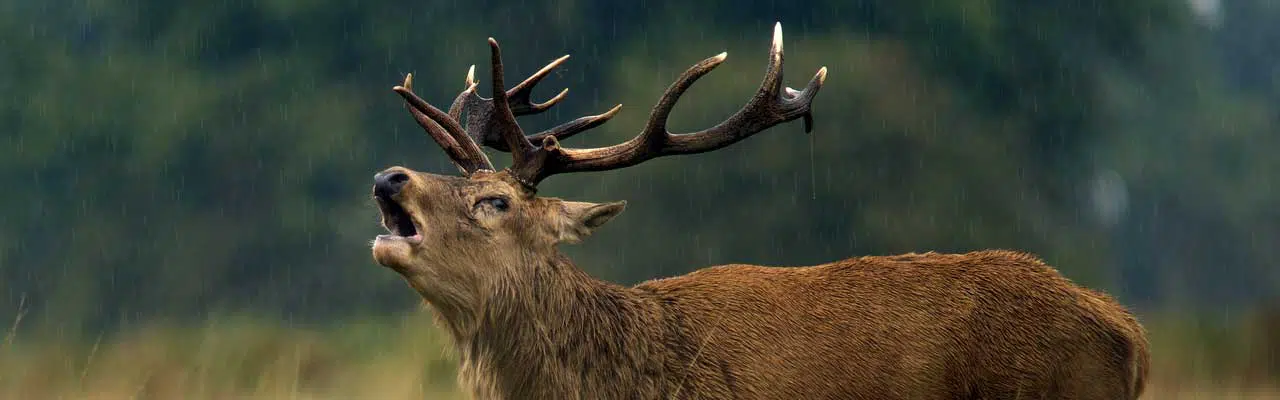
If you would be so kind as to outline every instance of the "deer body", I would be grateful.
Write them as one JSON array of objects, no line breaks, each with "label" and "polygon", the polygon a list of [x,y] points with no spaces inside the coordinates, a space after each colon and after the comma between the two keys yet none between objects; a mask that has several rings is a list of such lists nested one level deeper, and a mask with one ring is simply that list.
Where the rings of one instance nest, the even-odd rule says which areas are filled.
[{"label": "deer body", "polygon": [[[719,266],[626,287],[591,278],[558,252],[557,246],[579,242],[623,211],[626,202],[596,204],[536,196],[536,184],[554,174],[623,168],[660,156],[699,153],[723,148],[783,122],[811,117],[810,105],[826,76],[823,67],[801,92],[783,86],[781,30],[776,26],[766,75],[760,90],[740,111],[714,127],[688,134],[668,133],[665,122],[677,99],[694,81],[725,60],[725,53],[702,61],[685,72],[655,106],[648,124],[632,141],[597,149],[563,149],[558,141],[604,123],[619,110],[585,117],[527,137],[514,117],[542,112],[564,98],[564,92],[542,104],[530,101],[531,88],[566,58],[559,58],[509,91],[505,87],[498,44],[492,39],[493,98],[480,98],[471,72],[466,88],[445,113],[413,94],[410,77],[394,89],[406,100],[409,112],[450,157],[464,176],[442,176],[394,166],[375,175],[373,194],[388,232],[373,241],[373,259],[400,274],[436,312],[441,325],[452,337],[462,363],[459,380],[479,399],[1136,399],[1143,390],[1148,361],[1145,333],[1135,318],[1111,298],[1075,285],[1033,256],[1008,251],[863,257],[810,267]],[[513,166],[496,172],[481,145],[513,154]]]},{"label": "deer body", "polygon": [[819,266],[782,268],[736,265],[712,267],[681,276],[624,287],[593,279],[561,259],[548,260],[545,268],[506,284],[537,295],[512,298],[496,290],[486,302],[489,312],[472,333],[460,335],[457,350],[464,360],[462,381],[483,399],[602,399],[625,398],[656,399],[1135,399],[1140,394],[1147,366],[1147,349],[1141,326],[1123,308],[1105,296],[1074,285],[1032,256],[1008,251],[985,251],[965,254],[930,254],[856,258]]}]

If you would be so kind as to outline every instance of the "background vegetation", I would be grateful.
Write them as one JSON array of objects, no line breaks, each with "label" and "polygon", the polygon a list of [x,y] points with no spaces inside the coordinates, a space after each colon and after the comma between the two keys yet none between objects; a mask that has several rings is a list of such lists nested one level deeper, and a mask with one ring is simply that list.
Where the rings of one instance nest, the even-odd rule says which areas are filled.
[{"label": "background vegetation", "polygon": [[574,57],[537,91],[544,98],[567,86],[570,98],[551,112],[522,121],[531,130],[624,104],[621,115],[566,145],[604,146],[633,136],[667,84],[692,63],[725,50],[730,60],[689,91],[673,115],[672,129],[692,130],[715,123],[739,108],[760,82],[772,23],[782,21],[786,37],[788,84],[799,87],[823,64],[831,74],[815,105],[816,131],[807,137],[795,122],[713,154],[656,160],[622,171],[558,176],[543,184],[546,195],[589,201],[629,200],[628,212],[585,244],[566,249],[588,272],[627,284],[721,263],[804,265],[867,254],[1009,248],[1033,251],[1082,284],[1109,291],[1143,316],[1158,347],[1155,398],[1280,397],[1266,390],[1280,380],[1280,246],[1280,160],[1272,154],[1280,145],[1280,5],[1270,0],[1039,0],[932,0],[627,2],[236,0],[178,3],[165,0],[0,1],[0,216],[0,319],[13,322],[0,349],[0,394],[7,398],[234,397],[418,397],[451,394],[453,364],[404,283],[369,259],[367,242],[380,231],[367,194],[373,172],[392,165],[453,174],[446,158],[414,124],[389,88],[413,71],[418,92],[439,105],[451,101],[471,63],[484,70],[488,35],[503,43],[511,81],[566,53]]}]

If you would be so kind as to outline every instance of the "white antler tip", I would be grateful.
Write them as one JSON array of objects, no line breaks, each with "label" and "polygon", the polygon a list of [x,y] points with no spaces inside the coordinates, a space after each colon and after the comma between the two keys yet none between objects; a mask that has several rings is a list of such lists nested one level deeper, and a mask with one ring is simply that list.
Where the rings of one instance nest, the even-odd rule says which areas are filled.
[{"label": "white antler tip", "polygon": [[402,86],[406,88],[411,88],[412,86],[412,73],[408,73],[405,78],[403,82]]},{"label": "white antler tip", "polygon": [[475,84],[474,76],[475,68],[474,64],[470,66],[466,75],[466,85],[471,86]]},{"label": "white antler tip", "polygon": [[716,62],[720,62],[724,61],[727,57],[727,52],[723,52],[719,54],[713,57],[713,58]]},{"label": "white antler tip", "polygon": [[828,67],[824,66],[819,69],[819,70],[816,77],[819,84],[823,84],[826,78],[827,74],[827,68]]},{"label": "white antler tip", "polygon": [[780,51],[783,46],[783,38],[781,24],[780,22],[777,22],[774,27],[773,40],[773,45],[776,49]]}]

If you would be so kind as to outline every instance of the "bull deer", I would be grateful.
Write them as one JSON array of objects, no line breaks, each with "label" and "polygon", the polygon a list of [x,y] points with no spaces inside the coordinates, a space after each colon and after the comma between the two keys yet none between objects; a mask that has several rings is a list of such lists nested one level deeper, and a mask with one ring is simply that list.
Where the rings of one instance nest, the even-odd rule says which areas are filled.
[{"label": "bull deer", "polygon": [[[812,101],[826,78],[825,66],[799,91],[782,85],[782,40],[780,23],[775,29],[762,86],[744,107],[721,123],[698,133],[673,134],[666,127],[668,116],[684,91],[727,58],[724,52],[693,65],[667,89],[636,138],[610,147],[583,149],[561,147],[560,141],[608,121],[620,107],[526,136],[514,117],[543,112],[564,98],[565,91],[541,104],[530,100],[533,87],[569,56],[559,58],[507,91],[498,43],[491,38],[492,98],[479,96],[472,66],[464,89],[445,113],[413,93],[411,74],[395,89],[416,121],[449,156],[463,176],[442,176],[394,166],[374,175],[373,195],[388,233],[372,241],[374,261],[400,274],[437,314],[438,325],[450,335],[460,358],[459,383],[479,399],[527,399],[1135,399],[1142,393],[1149,362],[1144,328],[1123,306],[1106,295],[1076,285],[1032,255],[1004,250],[857,257],[816,266],[783,268],[748,265],[723,265],[627,287],[590,277],[557,250],[558,244],[577,243],[624,211],[625,202],[596,204],[536,196],[538,183],[552,174],[620,169],[657,157],[715,151],[779,124],[803,117],[810,130]],[[512,166],[495,170],[480,145],[513,155]]]}]

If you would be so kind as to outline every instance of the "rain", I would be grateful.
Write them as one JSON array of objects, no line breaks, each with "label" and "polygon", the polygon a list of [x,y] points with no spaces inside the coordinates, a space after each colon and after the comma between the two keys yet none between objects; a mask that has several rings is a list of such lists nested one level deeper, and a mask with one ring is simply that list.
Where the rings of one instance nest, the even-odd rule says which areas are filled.
[{"label": "rain", "polygon": [[[625,143],[643,130],[664,91],[694,64],[724,52],[727,60],[689,87],[671,113],[666,128],[677,134],[712,128],[746,106],[762,85],[775,22],[785,30],[784,86],[801,91],[823,66],[828,73],[812,106],[812,132],[803,119],[789,120],[717,151],[657,158],[623,169],[557,174],[538,184],[537,195],[598,204],[626,200],[626,210],[580,243],[557,248],[592,278],[627,286],[729,263],[799,268],[865,256],[1008,249],[1034,254],[1075,283],[1110,295],[1139,317],[1152,341],[1153,367],[1145,398],[1276,398],[1280,388],[1280,157],[1280,3],[1268,0],[1042,0],[931,0],[627,2],[438,2],[251,0],[175,3],[161,0],[35,1],[0,1],[0,184],[0,318],[7,326],[0,347],[0,398],[464,398],[455,350],[434,309],[399,276],[370,257],[371,242],[387,232],[371,190],[375,174],[394,166],[455,177],[460,170],[415,120],[393,88],[412,73],[414,93],[444,111],[467,86],[467,70],[474,65],[478,94],[492,96],[488,37],[500,42],[508,90],[560,56],[571,56],[532,89],[535,104],[569,92],[546,112],[518,116],[521,129],[531,134],[623,105],[608,122],[557,142],[572,149]],[[498,171],[513,164],[511,153],[485,148]]]}]

